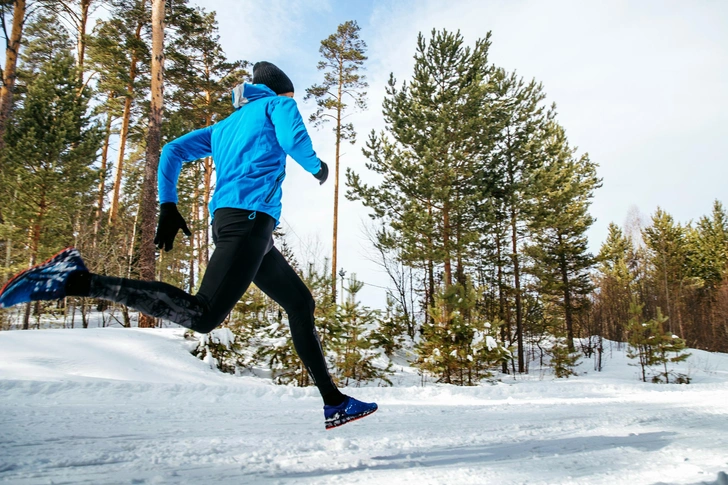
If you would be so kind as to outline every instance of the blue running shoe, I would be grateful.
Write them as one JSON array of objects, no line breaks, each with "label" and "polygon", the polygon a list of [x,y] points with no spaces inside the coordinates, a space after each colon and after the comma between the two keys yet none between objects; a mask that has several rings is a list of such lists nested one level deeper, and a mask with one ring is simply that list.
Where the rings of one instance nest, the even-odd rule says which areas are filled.
[{"label": "blue running shoe", "polygon": [[16,275],[0,291],[0,309],[31,301],[60,299],[66,297],[65,285],[69,274],[80,271],[88,271],[77,249],[68,247],[45,262],[30,268]]},{"label": "blue running shoe", "polygon": [[337,406],[324,405],[325,425],[326,429],[331,429],[345,424],[351,421],[359,419],[375,412],[378,408],[377,403],[368,403],[362,402],[348,396],[347,395],[345,401]]}]

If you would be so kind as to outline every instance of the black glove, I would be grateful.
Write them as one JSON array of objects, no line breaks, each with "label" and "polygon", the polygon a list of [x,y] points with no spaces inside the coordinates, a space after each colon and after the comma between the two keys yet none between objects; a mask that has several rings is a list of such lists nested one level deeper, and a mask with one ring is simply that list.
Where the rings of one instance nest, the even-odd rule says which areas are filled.
[{"label": "black glove", "polygon": [[320,181],[320,185],[322,185],[327,179],[329,171],[326,163],[320,160],[321,166],[321,167],[318,173],[314,174],[315,178]]},{"label": "black glove", "polygon": [[171,250],[173,246],[173,242],[179,230],[182,229],[187,236],[191,236],[191,232],[188,228],[184,219],[178,211],[175,203],[171,202],[167,202],[160,205],[160,212],[156,234],[154,239],[154,243],[158,249],[164,248],[167,252]]}]

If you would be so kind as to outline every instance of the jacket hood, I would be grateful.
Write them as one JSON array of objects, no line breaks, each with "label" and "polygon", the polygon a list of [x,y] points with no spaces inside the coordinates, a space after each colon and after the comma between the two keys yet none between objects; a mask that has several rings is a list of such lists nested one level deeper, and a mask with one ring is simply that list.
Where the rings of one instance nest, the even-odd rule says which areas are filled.
[{"label": "jacket hood", "polygon": [[275,92],[263,84],[255,84],[243,83],[233,87],[232,94],[232,101],[233,105],[236,109],[252,101],[267,97],[276,96]]}]

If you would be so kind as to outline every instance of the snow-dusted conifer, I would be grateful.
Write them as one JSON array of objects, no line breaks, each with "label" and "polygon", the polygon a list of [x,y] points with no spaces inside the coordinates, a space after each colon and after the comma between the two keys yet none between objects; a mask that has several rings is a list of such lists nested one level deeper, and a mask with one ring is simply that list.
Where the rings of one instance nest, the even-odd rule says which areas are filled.
[{"label": "snow-dusted conifer", "polygon": [[[689,377],[683,374],[675,373],[672,369],[668,368],[668,364],[681,362],[689,357],[690,353],[684,353],[685,341],[670,332],[665,332],[663,325],[667,322],[668,317],[662,315],[661,311],[658,307],[656,317],[643,323],[642,311],[643,305],[633,302],[630,311],[632,317],[627,328],[630,347],[627,353],[628,357],[638,360],[641,371],[641,379],[647,383],[647,374],[654,366],[658,369],[653,375],[651,381],[657,383],[661,382],[670,383],[670,375],[674,376],[673,382],[680,383],[690,383]],[[676,355],[670,357],[671,352]]]},{"label": "snow-dusted conifer", "polygon": [[383,382],[391,384],[387,377],[391,365],[384,355],[382,349],[377,348],[375,335],[382,330],[382,321],[381,312],[362,306],[357,300],[357,293],[363,288],[363,282],[356,280],[356,274],[351,274],[347,289],[347,300],[337,309],[338,333],[331,342],[336,368],[336,374],[340,384],[346,386],[379,379]]},{"label": "snow-dusted conifer", "polygon": [[415,346],[419,357],[415,365],[423,371],[432,375],[440,382],[462,385],[475,385],[482,379],[490,375],[490,368],[511,356],[508,350],[497,344],[495,338],[497,330],[488,322],[481,318],[475,310],[476,295],[472,286],[468,284],[467,289],[455,284],[448,291],[436,297],[436,307],[430,311],[431,322],[424,325],[420,342]]}]

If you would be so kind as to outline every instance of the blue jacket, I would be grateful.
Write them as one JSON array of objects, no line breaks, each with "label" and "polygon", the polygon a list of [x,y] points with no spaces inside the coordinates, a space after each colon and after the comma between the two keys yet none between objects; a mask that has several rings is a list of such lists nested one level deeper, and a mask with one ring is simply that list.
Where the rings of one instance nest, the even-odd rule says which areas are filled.
[{"label": "blue jacket", "polygon": [[193,131],[166,144],[163,148],[158,167],[159,203],[178,202],[176,186],[183,162],[200,159],[212,155],[216,169],[216,187],[209,205],[211,215],[218,208],[236,208],[264,212],[279,221],[281,212],[282,183],[285,177],[286,155],[290,156],[310,173],[316,174],[321,167],[295,101],[291,98],[278,96],[266,86],[245,83],[233,90],[233,101],[236,111],[223,120],[209,127]]}]

